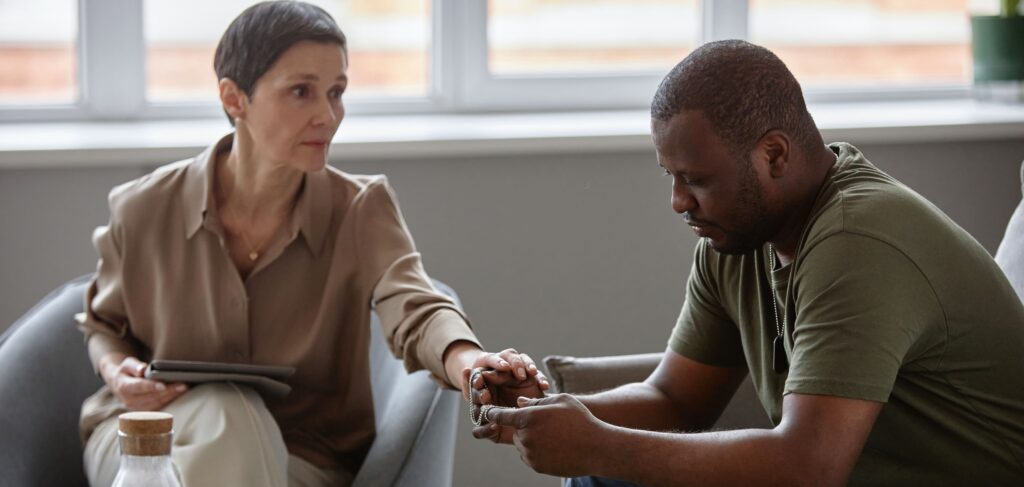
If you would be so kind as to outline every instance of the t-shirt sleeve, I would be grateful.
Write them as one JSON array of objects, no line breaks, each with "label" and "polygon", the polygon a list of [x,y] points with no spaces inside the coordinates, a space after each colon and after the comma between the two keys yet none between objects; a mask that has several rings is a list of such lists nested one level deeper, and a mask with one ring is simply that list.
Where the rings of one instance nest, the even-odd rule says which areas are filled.
[{"label": "t-shirt sleeve", "polygon": [[691,359],[705,364],[724,367],[734,367],[746,365],[738,328],[725,311],[720,298],[719,290],[716,284],[718,280],[718,257],[702,239],[697,246],[694,257],[694,263],[687,284],[686,298],[668,343],[670,348],[677,353]]},{"label": "t-shirt sleeve", "polygon": [[881,402],[887,401],[901,366],[931,324],[943,322],[941,307],[926,277],[910,258],[896,248],[872,237],[840,232],[831,236],[809,249],[796,271],[793,289],[796,309],[790,367],[784,393],[828,395]]}]

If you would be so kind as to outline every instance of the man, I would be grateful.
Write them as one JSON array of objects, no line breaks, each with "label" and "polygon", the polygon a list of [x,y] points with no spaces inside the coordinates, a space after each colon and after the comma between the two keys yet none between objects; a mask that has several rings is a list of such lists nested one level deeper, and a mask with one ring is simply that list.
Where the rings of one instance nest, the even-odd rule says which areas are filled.
[{"label": "man", "polygon": [[[805,105],[799,85],[783,63],[768,50],[742,41],[723,41],[703,45],[676,66],[662,82],[652,104],[652,129],[659,162],[672,180],[672,207],[700,237],[683,307],[662,362],[646,381],[585,397],[558,395],[537,399],[519,398],[520,409],[489,409],[484,416],[493,423],[474,429],[475,436],[513,441],[525,462],[539,472],[570,477],[573,485],[989,485],[1024,485],[1024,307],[991,257],[973,238],[922,197],[873,166],[855,147],[845,143],[825,145]],[[774,429],[708,432],[748,372]]]}]

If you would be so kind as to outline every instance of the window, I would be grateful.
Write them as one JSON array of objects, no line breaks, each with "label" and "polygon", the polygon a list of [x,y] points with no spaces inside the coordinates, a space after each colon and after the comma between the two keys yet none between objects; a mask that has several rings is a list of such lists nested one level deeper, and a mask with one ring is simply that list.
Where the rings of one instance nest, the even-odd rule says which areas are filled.
[{"label": "window", "polygon": [[694,0],[622,0],[614,1],[574,0],[490,0],[488,15],[488,61],[492,74],[499,75],[647,72],[663,73],[666,66],[672,66],[699,42],[699,21]]},{"label": "window", "polygon": [[[813,101],[830,100],[966,96],[970,68],[968,15],[981,0],[311,0],[333,14],[350,39],[350,86],[346,96],[349,113],[441,112],[645,108],[663,75],[699,43],[714,39],[745,38],[773,49],[793,70]],[[121,119],[181,117],[220,117],[212,59],[215,46],[228,22],[256,0],[147,0],[116,2],[108,0],[0,0],[0,120]]]},{"label": "window", "polygon": [[39,105],[69,105],[78,98],[76,41],[77,37],[77,0],[38,0],[30,2],[11,0],[0,0],[0,105],[16,106]]},{"label": "window", "polygon": [[[430,4],[421,0],[312,0],[338,21],[349,40],[350,68],[350,97],[425,97],[429,89]],[[210,101],[216,98],[216,80],[212,65],[215,48],[224,30],[239,13],[257,1],[251,0],[220,0],[213,2],[206,0],[146,0],[143,11],[147,61],[146,74],[146,99],[153,103]]]},{"label": "window", "polygon": [[966,0],[750,0],[750,41],[772,49],[790,68],[805,86],[838,86],[855,87],[954,84],[967,84],[970,74],[970,30]]},{"label": "window", "polygon": [[647,105],[661,77],[699,41],[700,21],[695,0],[491,0],[460,3],[460,43],[457,90],[453,96],[456,106],[466,110],[516,110],[634,108]]}]

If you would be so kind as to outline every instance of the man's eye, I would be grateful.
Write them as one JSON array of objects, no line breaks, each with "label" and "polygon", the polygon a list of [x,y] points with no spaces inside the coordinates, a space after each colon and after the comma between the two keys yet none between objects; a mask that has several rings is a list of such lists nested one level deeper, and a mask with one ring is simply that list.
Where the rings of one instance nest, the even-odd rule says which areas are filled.
[{"label": "man's eye", "polygon": [[671,174],[667,169],[663,168],[662,167],[663,172],[663,176],[671,176]]},{"label": "man's eye", "polygon": [[292,89],[292,94],[298,97],[305,97],[308,92],[308,89],[304,86],[297,86]]}]

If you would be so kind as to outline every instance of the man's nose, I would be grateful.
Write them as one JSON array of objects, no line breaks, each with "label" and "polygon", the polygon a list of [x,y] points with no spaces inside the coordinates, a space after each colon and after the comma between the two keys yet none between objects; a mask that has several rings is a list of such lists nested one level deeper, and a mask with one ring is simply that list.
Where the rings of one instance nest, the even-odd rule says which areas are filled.
[{"label": "man's nose", "polygon": [[680,214],[691,211],[697,207],[696,201],[686,187],[681,184],[675,183],[673,186],[671,202],[673,211]]}]

